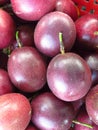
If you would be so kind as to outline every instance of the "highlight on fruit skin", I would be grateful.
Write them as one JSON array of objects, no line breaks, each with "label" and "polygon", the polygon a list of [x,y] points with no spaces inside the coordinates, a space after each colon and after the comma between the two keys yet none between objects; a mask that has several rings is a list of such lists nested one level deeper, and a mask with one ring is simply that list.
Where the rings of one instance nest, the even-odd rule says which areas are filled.
[{"label": "highlight on fruit skin", "polygon": [[31,117],[31,106],[29,100],[23,95],[19,93],[8,93],[10,94],[5,94],[1,96],[0,97],[0,129],[3,130],[8,130],[6,129],[13,130],[25,130],[29,123],[30,123]]},{"label": "highlight on fruit skin", "polygon": [[62,12],[58,11],[55,11],[51,12],[42,17],[38,22],[35,28],[34,35],[34,40],[36,48],[43,54],[49,57],[53,57],[60,53],[60,47],[59,34],[60,32],[63,33],[63,41],[64,47],[66,52],[71,51],[72,48],[76,39],[76,29],[74,21],[72,20],[70,16]]},{"label": "highlight on fruit skin", "polygon": [[82,57],[77,54],[71,52],[67,52],[64,54],[59,54],[52,58],[52,59],[49,63],[47,69],[47,82],[50,89],[53,93],[56,96],[62,100],[67,101],[74,101],[79,99],[83,97],[87,94],[91,87],[92,82],[91,77],[91,72],[90,68],[86,62]]},{"label": "highlight on fruit skin", "polygon": [[[91,10],[93,14],[89,14],[82,16],[78,5],[72,4],[72,0],[1,0],[0,3],[1,8],[0,11],[0,95],[0,117],[0,130],[36,130],[40,129],[51,130],[85,130],[98,129],[98,119],[97,121],[98,113],[98,107],[97,103],[98,97],[98,67],[97,63],[98,55],[98,15],[94,14],[93,9]],[[98,4],[97,1],[79,0],[73,0],[74,2],[79,1],[82,5],[82,2],[86,2],[86,4],[93,2],[94,5]],[[1,68],[7,71],[8,75],[4,76],[1,73]],[[81,108],[84,104],[86,110],[84,114]],[[85,5],[81,8],[85,10]],[[92,6],[88,5],[86,9]],[[89,56],[85,55],[89,53]]]},{"label": "highlight on fruit skin", "polygon": [[41,20],[39,19],[48,13],[53,11],[55,7],[56,1],[57,0],[51,0],[53,1],[47,0],[42,1],[44,0],[28,0],[30,1],[26,0],[20,0],[22,1],[16,0],[18,1],[14,0],[11,0],[11,3],[13,11],[18,17],[26,21],[34,21]]}]

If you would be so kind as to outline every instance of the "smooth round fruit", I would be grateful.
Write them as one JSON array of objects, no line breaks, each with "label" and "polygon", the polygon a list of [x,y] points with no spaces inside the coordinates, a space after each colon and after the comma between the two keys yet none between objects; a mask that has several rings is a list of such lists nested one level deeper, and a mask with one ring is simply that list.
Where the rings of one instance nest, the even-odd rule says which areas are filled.
[{"label": "smooth round fruit", "polygon": [[55,10],[63,12],[67,14],[75,21],[77,18],[78,20],[78,13],[77,8],[75,4],[72,0],[57,0],[56,2],[56,6]]},{"label": "smooth round fruit", "polygon": [[69,52],[64,54],[59,54],[54,57],[50,62],[47,69],[47,80],[49,87],[54,94],[55,95],[59,98],[65,101],[74,101],[79,99],[85,96],[89,90],[91,86],[92,81],[91,80],[91,71],[85,60],[77,54]]},{"label": "smooth round fruit", "polygon": [[92,14],[87,14],[85,15],[84,15],[76,20],[75,22],[77,35],[76,36],[76,44],[75,44],[78,49],[93,51],[98,50],[98,15]]},{"label": "smooth round fruit", "polygon": [[89,116],[92,121],[97,125],[98,125],[98,85],[95,86],[91,89],[86,97],[86,109]]},{"label": "smooth round fruit", "polygon": [[18,48],[13,51],[12,52],[8,60],[8,73],[11,80],[14,85],[19,89],[26,92],[34,92],[42,88],[46,82],[46,63],[44,59],[43,59],[41,55],[35,48],[31,47],[21,47],[23,48]]},{"label": "smooth round fruit", "polygon": [[35,28],[34,35],[34,37],[35,45],[40,52],[48,56],[52,57],[56,55],[60,52],[60,44],[59,33],[61,32],[63,35],[63,39],[64,47],[66,52],[71,50],[72,47],[75,41],[76,37],[76,30],[75,25],[72,19],[71,18],[71,17],[64,13],[59,11],[55,11],[50,13],[49,13],[40,19],[38,23]]},{"label": "smooth round fruit", "polygon": [[51,92],[46,92],[44,93],[43,93],[34,98],[31,102],[32,114],[31,121],[41,130],[67,130],[71,127],[72,121],[74,117],[74,110],[72,104],[67,102],[64,102],[55,97]]},{"label": "smooth round fruit", "polygon": [[56,0],[16,0],[18,1],[14,0],[11,0],[11,4],[14,12],[16,15],[22,19],[29,21],[33,21],[38,20],[42,17],[47,13],[53,11],[55,7]]},{"label": "smooth round fruit", "polygon": [[10,93],[12,94],[7,94],[0,96],[0,130],[25,130],[25,129],[28,125],[30,121],[31,117],[31,107],[29,101],[26,97],[21,94],[17,93]]}]

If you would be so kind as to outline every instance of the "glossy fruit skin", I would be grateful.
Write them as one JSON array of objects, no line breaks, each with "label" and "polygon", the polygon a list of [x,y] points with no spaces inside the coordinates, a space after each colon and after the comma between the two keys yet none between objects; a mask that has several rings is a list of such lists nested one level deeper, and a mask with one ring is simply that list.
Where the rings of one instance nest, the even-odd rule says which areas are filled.
[{"label": "glossy fruit skin", "polygon": [[23,48],[18,48],[13,51],[10,56],[8,60],[8,73],[11,80],[14,85],[21,90],[27,92],[34,92],[42,88],[46,82],[46,63],[44,59],[43,59],[41,55],[35,48],[31,47],[21,47]]},{"label": "glossy fruit skin", "polygon": [[89,67],[84,59],[78,55],[74,53],[69,52],[64,54],[59,54],[54,57],[50,62],[47,69],[47,80],[49,87],[54,94],[55,95],[59,98],[65,101],[74,101],[79,99],[85,96],[89,90],[91,86],[91,71]]},{"label": "glossy fruit skin", "polygon": [[51,92],[47,92],[43,93],[34,98],[31,102],[32,113],[33,111],[31,119],[32,121],[39,129],[44,130],[68,130],[71,126],[72,121],[74,117],[74,110],[72,104],[68,103],[69,102],[64,102],[55,97]]},{"label": "glossy fruit skin", "polygon": [[76,45],[78,49],[93,51],[98,50],[98,15],[91,14],[88,14],[84,15],[76,20],[75,22],[77,35],[76,42],[77,40]]},{"label": "glossy fruit skin", "polygon": [[33,24],[25,24],[18,26],[17,31],[19,31],[19,39],[23,47],[24,46],[34,46],[34,37],[33,39],[34,35],[34,29],[36,25],[34,24],[36,23],[31,23]]},{"label": "glossy fruit skin", "polygon": [[95,86],[91,89],[86,97],[86,109],[89,116],[92,121],[97,125],[98,125],[98,104],[97,106],[98,102],[98,85]]},{"label": "glossy fruit skin", "polygon": [[55,10],[63,12],[69,15],[74,21],[78,19],[78,12],[76,6],[72,0],[67,1],[69,0],[57,0],[56,5],[56,9]]},{"label": "glossy fruit skin", "polygon": [[49,0],[28,0],[30,1],[26,0],[20,0],[22,1],[18,0],[17,1],[15,0],[11,0],[11,4],[14,12],[16,15],[22,19],[29,21],[34,21],[38,20],[47,13],[53,11],[55,7],[56,0],[51,0],[53,1]]},{"label": "glossy fruit skin", "polygon": [[28,125],[30,121],[31,117],[31,107],[29,102],[27,98],[21,94],[17,93],[13,93],[11,94],[7,94],[0,96],[0,130],[25,130],[25,129]]},{"label": "glossy fruit skin", "polygon": [[16,30],[15,24],[12,18],[9,13],[8,13],[2,9],[0,9],[0,49],[2,49],[9,46],[14,38],[15,34],[15,28]]},{"label": "glossy fruit skin", "polygon": [[76,37],[76,30],[75,25],[72,19],[71,18],[71,17],[64,13],[59,11],[56,11],[52,12],[48,14],[41,18],[37,25],[36,25],[34,33],[34,39],[35,45],[40,52],[50,57],[52,57],[56,55],[60,52],[60,46],[59,33],[61,32],[63,35],[63,41],[65,49],[66,52],[71,50],[72,47],[75,41]]}]

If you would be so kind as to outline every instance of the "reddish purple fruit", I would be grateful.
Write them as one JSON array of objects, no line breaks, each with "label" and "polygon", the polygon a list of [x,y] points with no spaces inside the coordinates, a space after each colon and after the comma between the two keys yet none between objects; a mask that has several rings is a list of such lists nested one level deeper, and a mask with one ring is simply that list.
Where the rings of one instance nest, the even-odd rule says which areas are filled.
[{"label": "reddish purple fruit", "polygon": [[56,55],[50,62],[47,69],[47,80],[49,87],[54,94],[55,95],[59,98],[65,101],[74,101],[79,99],[85,96],[89,90],[91,86],[92,81],[91,80],[91,71],[85,60],[77,54],[69,52],[70,53],[60,54]]},{"label": "reddish purple fruit", "polygon": [[8,73],[11,80],[14,85],[21,90],[27,92],[34,92],[42,88],[46,82],[46,63],[44,59],[43,59],[41,55],[35,48],[31,47],[21,47],[23,48],[18,48],[13,51],[12,52],[8,60]]},{"label": "reddish purple fruit", "polygon": [[40,52],[48,56],[52,57],[56,55],[60,52],[60,46],[59,33],[61,32],[63,35],[63,39],[64,47],[66,52],[71,50],[72,47],[75,41],[76,37],[76,30],[75,25],[72,19],[71,18],[71,17],[64,13],[59,11],[56,11],[52,12],[48,14],[43,17],[42,18],[38,23],[35,28],[34,37],[35,45]]},{"label": "reddish purple fruit", "polygon": [[79,49],[93,51],[98,50],[98,15],[92,14],[88,14],[84,15],[76,20],[75,22],[77,35],[76,42],[77,40],[76,44],[76,47]]},{"label": "reddish purple fruit", "polygon": [[56,9],[55,10],[63,12],[67,14],[75,21],[77,18],[78,20],[78,13],[77,8],[73,1],[71,0],[57,0],[56,5]]},{"label": "reddish purple fruit", "polygon": [[2,9],[0,9],[0,49],[2,49],[9,46],[14,38],[15,34],[15,24],[12,18],[9,13],[5,11]]},{"label": "reddish purple fruit", "polygon": [[26,0],[20,0],[22,1],[18,0],[17,1],[15,0],[11,0],[11,4],[14,12],[16,15],[22,19],[30,21],[33,21],[38,20],[47,13],[53,11],[55,7],[56,0],[51,0],[53,1],[49,0],[28,0],[30,1]]},{"label": "reddish purple fruit", "polygon": [[74,117],[74,110],[72,104],[67,102],[64,102],[55,97],[51,92],[46,92],[44,93],[43,93],[39,95],[33,99],[32,98],[31,105],[32,111],[32,115],[31,119],[34,124],[41,130],[67,130],[71,127],[72,121]]},{"label": "reddish purple fruit", "polygon": [[28,125],[30,121],[31,117],[31,107],[29,101],[26,97],[21,94],[17,93],[10,93],[12,94],[7,94],[0,96],[0,130],[25,130],[25,129]]}]

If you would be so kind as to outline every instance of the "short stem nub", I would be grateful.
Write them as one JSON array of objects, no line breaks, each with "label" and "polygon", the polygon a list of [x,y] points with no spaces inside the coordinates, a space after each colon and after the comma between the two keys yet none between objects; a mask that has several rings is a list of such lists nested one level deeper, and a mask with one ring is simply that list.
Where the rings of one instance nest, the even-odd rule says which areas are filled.
[{"label": "short stem nub", "polygon": [[63,40],[63,33],[61,32],[59,32],[59,36],[60,46],[60,50],[61,54],[64,54],[65,52]]}]

